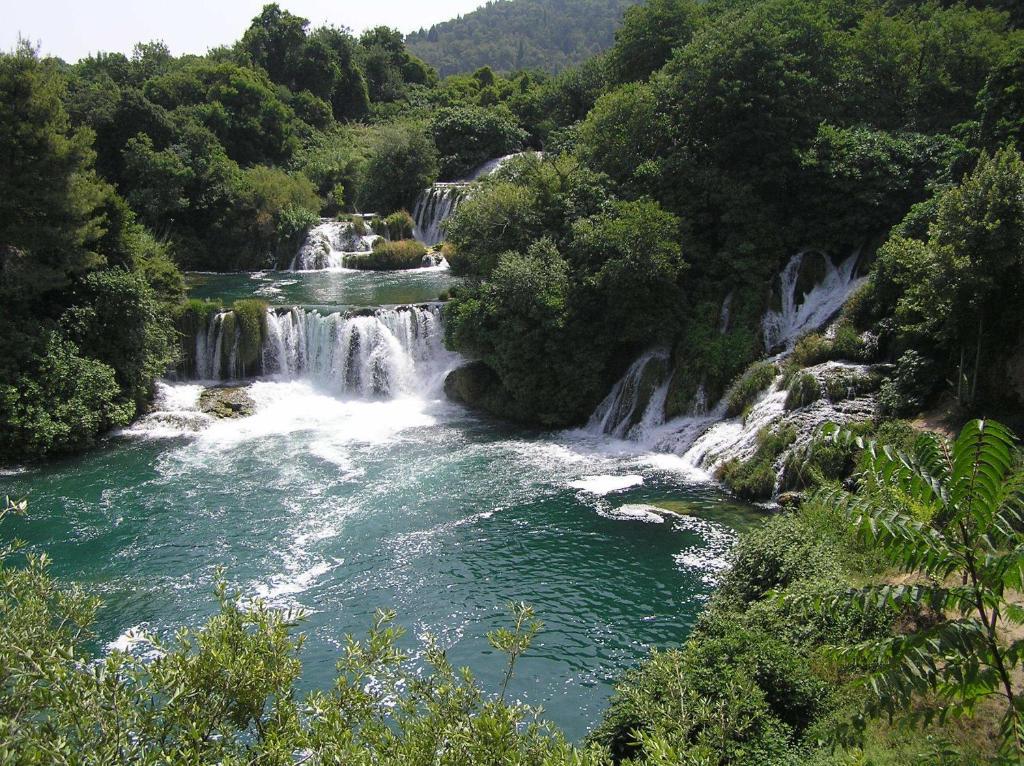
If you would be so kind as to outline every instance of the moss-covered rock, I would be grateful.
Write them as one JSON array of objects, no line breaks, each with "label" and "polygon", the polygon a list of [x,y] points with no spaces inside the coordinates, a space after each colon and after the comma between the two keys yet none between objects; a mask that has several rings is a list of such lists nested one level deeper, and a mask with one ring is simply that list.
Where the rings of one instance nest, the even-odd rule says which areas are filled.
[{"label": "moss-covered rock", "polygon": [[482,362],[476,361],[458,368],[449,373],[444,384],[445,393],[449,399],[475,409],[500,417],[522,422],[533,422],[533,414],[526,411],[524,407],[513,399],[503,387],[497,374]]},{"label": "moss-covered rock", "polygon": [[[254,299],[237,300],[233,305],[234,322],[237,333],[237,348],[235,362],[236,368],[235,372],[242,377],[259,373],[263,343],[267,330],[267,316],[268,306],[266,302]],[[226,338],[232,337],[225,333]]]},{"label": "moss-covered rock", "polygon": [[252,415],[255,410],[255,403],[245,387],[215,387],[206,389],[201,393],[199,404],[201,411],[215,417],[225,419],[246,417]]},{"label": "moss-covered rock", "polygon": [[420,243],[412,240],[389,241],[377,240],[371,253],[347,256],[344,263],[347,268],[379,271],[402,270],[419,268],[425,265],[426,247]]}]

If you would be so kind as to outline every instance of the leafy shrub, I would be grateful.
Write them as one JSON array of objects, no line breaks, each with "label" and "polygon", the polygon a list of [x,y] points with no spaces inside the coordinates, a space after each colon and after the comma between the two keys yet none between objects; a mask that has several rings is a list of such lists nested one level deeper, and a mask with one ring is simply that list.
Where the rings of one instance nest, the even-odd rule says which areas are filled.
[{"label": "leafy shrub", "polygon": [[723,763],[775,763],[783,760],[789,749],[789,727],[776,717],[756,679],[757,662],[737,663],[733,650],[743,651],[739,643],[693,639],[682,650],[654,651],[641,666],[626,673],[617,685],[604,717],[589,737],[589,741],[608,748],[615,763],[645,763],[647,758],[656,763],[699,763],[701,755],[711,752],[721,755]]},{"label": "leafy shrub", "polygon": [[863,340],[852,324],[842,322],[837,327],[832,342],[832,348],[829,359],[835,359],[855,361],[862,361],[865,357],[865,345]]},{"label": "leafy shrub", "polygon": [[804,372],[798,375],[789,384],[784,408],[789,411],[809,405],[821,397],[821,386],[818,380],[813,374]]},{"label": "leafy shrub", "polygon": [[778,368],[774,363],[766,361],[759,361],[751,365],[738,380],[733,383],[727,394],[727,406],[726,413],[728,417],[735,417],[739,415],[758,398],[761,393],[772,384],[778,372]]},{"label": "leafy shrub", "polygon": [[345,266],[352,269],[386,271],[418,268],[422,266],[427,250],[422,244],[413,240],[388,241],[377,240],[371,253],[350,256],[345,259]]},{"label": "leafy shrub", "polygon": [[909,416],[920,412],[927,404],[929,399],[941,381],[938,375],[938,365],[915,350],[908,350],[899,358],[893,375],[881,385],[879,402],[883,412],[897,416]]},{"label": "leafy shrub", "polygon": [[810,367],[832,359],[833,345],[824,335],[815,332],[806,334],[797,341],[793,351],[787,359],[787,366],[797,369]]},{"label": "leafy shrub", "polygon": [[412,238],[415,222],[411,215],[405,210],[401,210],[383,218],[374,218],[371,226],[374,233],[391,241],[407,240]]},{"label": "leafy shrub", "polygon": [[436,180],[438,170],[436,149],[424,125],[411,123],[387,125],[377,133],[366,164],[359,196],[359,209],[370,210],[385,215],[410,205],[420,191],[428,187]]},{"label": "leafy shrub", "polygon": [[45,337],[35,364],[13,384],[0,383],[0,455],[6,459],[22,461],[28,458],[54,455],[81,450],[94,444],[98,435],[109,428],[127,425],[135,413],[135,401],[125,399],[113,369],[105,363],[81,356],[78,347],[55,332],[50,332]]},{"label": "leafy shrub", "polygon": [[797,514],[784,513],[769,519],[760,527],[746,533],[731,553],[732,566],[723,578],[720,590],[722,598],[747,605],[761,598],[769,591],[785,588],[797,581],[815,577],[826,577],[837,574],[835,549]]}]

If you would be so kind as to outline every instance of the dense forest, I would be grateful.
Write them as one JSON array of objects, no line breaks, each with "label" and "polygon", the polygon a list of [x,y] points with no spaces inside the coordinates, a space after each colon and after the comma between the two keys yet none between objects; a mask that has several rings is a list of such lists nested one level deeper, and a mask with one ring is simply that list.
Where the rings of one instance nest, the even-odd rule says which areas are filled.
[{"label": "dense forest", "polygon": [[610,47],[624,11],[631,6],[637,4],[636,0],[490,0],[477,10],[457,18],[408,35],[406,41],[411,51],[434,67],[442,77],[454,74],[470,73],[484,66],[503,72],[534,70],[556,73],[605,51]]},{"label": "dense forest", "polygon": [[[137,415],[178,349],[172,321],[187,310],[180,271],[278,267],[318,217],[401,212],[429,183],[459,177],[486,159],[533,147],[478,184],[447,225],[446,259],[465,280],[445,304],[447,345],[471,361],[447,379],[449,396],[495,415],[546,428],[581,425],[638,354],[656,345],[669,349],[668,417],[696,412],[700,399],[725,402],[738,419],[779,375],[797,408],[823,395],[805,369],[834,359],[874,366],[879,416],[826,432],[791,458],[785,477],[788,508],[742,539],[722,584],[682,648],[658,651],[623,680],[603,720],[584,744],[572,746],[528,709],[480,686],[428,645],[429,674],[409,670],[387,613],[364,639],[345,643],[335,688],[301,699],[294,685],[301,672],[293,616],[246,604],[219,586],[220,611],[202,631],[183,633],[151,664],[120,654],[83,664],[95,601],[55,583],[38,557],[15,566],[15,549],[0,549],[0,756],[24,763],[84,762],[658,764],[1020,763],[1024,756],[1021,457],[1012,434],[987,416],[1020,422],[1024,401],[1024,13],[1017,2],[909,0],[651,0],[628,10],[608,52],[554,75],[517,70],[527,57],[442,78],[393,30],[317,29],[271,4],[234,46],[176,59],[159,43],[71,63],[41,58],[26,45],[0,58],[0,353],[0,457],[20,460],[78,450]],[[768,359],[762,316],[782,299],[770,287],[793,254],[806,248],[837,261],[857,252],[864,281],[827,332],[807,333],[783,359]],[[791,434],[768,429],[751,458],[728,465],[718,477],[743,498],[769,500]],[[539,627],[527,607],[516,607],[512,629],[489,636],[513,670]],[[948,435],[920,434],[910,418],[941,413]],[[494,3],[490,13],[532,4]]]}]

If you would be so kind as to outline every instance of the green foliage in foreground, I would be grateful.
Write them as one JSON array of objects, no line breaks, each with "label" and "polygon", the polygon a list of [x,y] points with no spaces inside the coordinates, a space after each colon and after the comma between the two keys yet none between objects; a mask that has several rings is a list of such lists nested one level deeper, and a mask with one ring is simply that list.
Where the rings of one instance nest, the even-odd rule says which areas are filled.
[{"label": "green foliage in foreground", "polygon": [[[258,602],[244,603],[218,578],[216,589],[219,611],[199,630],[181,629],[167,643],[149,635],[146,660],[121,652],[94,659],[86,649],[99,602],[76,588],[62,587],[50,577],[47,557],[22,553],[16,542],[0,549],[0,761],[24,764],[165,764],[169,763],[290,764],[305,762],[397,766],[418,763],[458,766],[481,764],[596,766],[605,762],[597,751],[573,749],[529,708],[485,693],[466,669],[452,668],[443,650],[428,637],[425,652],[428,673],[419,673],[397,645],[403,631],[392,624],[394,614],[379,613],[366,639],[348,638],[341,653],[335,686],[302,698],[293,687],[302,670],[298,656],[304,637],[294,632],[302,614],[272,610]],[[491,635],[493,646],[509,655],[508,677],[538,628],[528,607],[513,604],[514,627]]]},{"label": "green foliage in foreground", "polygon": [[873,614],[880,609],[925,611],[933,617],[915,630],[839,649],[838,656],[877,667],[863,682],[872,694],[866,707],[870,713],[903,711],[917,697],[931,693],[943,704],[938,711],[924,711],[923,719],[970,714],[986,699],[1000,701],[1002,754],[1018,763],[1024,759],[1024,704],[1016,681],[1024,662],[1024,639],[1013,638],[1013,630],[1024,623],[1019,595],[1024,589],[1024,474],[1020,471],[1014,436],[997,422],[980,420],[968,423],[951,446],[932,434],[920,435],[909,454],[870,444],[837,430],[835,439],[853,440],[867,450],[866,467],[860,477],[860,493],[854,496],[838,490],[827,492],[822,501],[835,505],[851,524],[859,540],[912,579],[904,584],[869,585],[820,603],[826,612]]},{"label": "green foliage in foreground", "polygon": [[732,553],[732,565],[683,648],[654,652],[644,664],[623,676],[602,722],[590,739],[609,747],[616,762],[627,764],[799,764],[803,766],[936,763],[962,766],[1020,762],[1020,701],[1015,683],[1023,664],[1015,628],[1024,617],[1019,606],[1022,486],[1014,440],[1005,428],[990,421],[974,421],[950,445],[931,435],[920,436],[909,452],[905,427],[879,428],[897,444],[886,448],[846,434],[831,441],[862,453],[857,495],[831,487],[813,496],[794,512],[782,513],[744,535]]}]

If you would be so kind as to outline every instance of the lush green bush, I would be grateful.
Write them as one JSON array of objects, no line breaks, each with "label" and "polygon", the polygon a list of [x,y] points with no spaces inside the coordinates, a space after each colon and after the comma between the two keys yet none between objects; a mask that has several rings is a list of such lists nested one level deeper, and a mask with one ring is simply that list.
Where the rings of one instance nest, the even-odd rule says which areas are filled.
[{"label": "lush green bush", "polygon": [[931,396],[942,382],[936,375],[938,365],[914,350],[908,350],[899,358],[893,375],[881,385],[879,403],[884,413],[896,416],[910,416],[919,413],[928,403]]},{"label": "lush green bush", "polygon": [[818,380],[813,374],[805,372],[799,374],[789,383],[785,405],[785,410],[794,410],[809,405],[822,397],[821,385]]},{"label": "lush green bush", "polygon": [[372,252],[365,254],[354,255],[346,257],[344,265],[348,268],[363,270],[378,270],[383,271],[420,268],[423,264],[423,260],[427,253],[427,249],[420,243],[414,240],[387,241],[381,240],[374,244]]},{"label": "lush green bush", "polygon": [[836,553],[814,528],[808,525],[798,514],[784,513],[768,519],[761,527],[744,535],[731,554],[731,566],[720,586],[721,598],[747,605],[761,598],[770,591],[783,589],[795,582],[806,579],[833,576],[837,573]]},{"label": "lush green bush", "polygon": [[778,368],[773,362],[759,361],[748,367],[741,377],[734,382],[726,395],[727,401],[726,413],[728,417],[735,417],[741,415],[748,407],[754,403],[764,390],[772,384],[778,372]]},{"label": "lush green bush", "polygon": [[412,238],[415,222],[411,215],[404,209],[385,217],[373,218],[371,226],[374,233],[391,241],[407,240]]},{"label": "lush green bush", "polygon": [[466,107],[443,109],[434,114],[431,125],[432,135],[439,154],[440,177],[447,180],[458,180],[488,160],[503,156],[521,149],[526,135],[517,123],[515,116],[504,105],[490,108]]},{"label": "lush green bush", "polygon": [[363,171],[358,203],[363,210],[372,210],[381,215],[386,215],[410,206],[420,192],[428,187],[438,178],[437,150],[427,132],[426,126],[414,123],[386,125],[375,136]]},{"label": "lush green bush", "polygon": [[135,414],[135,402],[124,397],[113,369],[102,362],[82,356],[76,345],[53,331],[45,335],[34,364],[24,370],[15,383],[0,382],[0,458],[11,461],[62,454],[81,450],[93,445],[99,435],[110,428],[127,425]]}]

